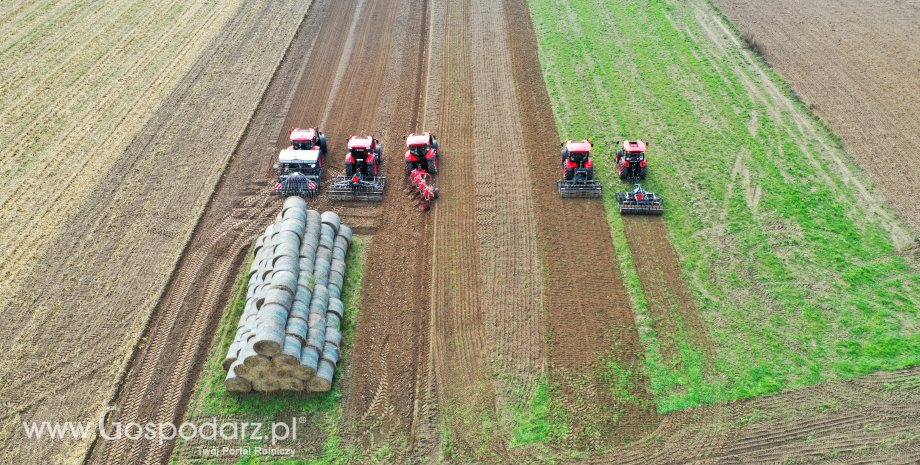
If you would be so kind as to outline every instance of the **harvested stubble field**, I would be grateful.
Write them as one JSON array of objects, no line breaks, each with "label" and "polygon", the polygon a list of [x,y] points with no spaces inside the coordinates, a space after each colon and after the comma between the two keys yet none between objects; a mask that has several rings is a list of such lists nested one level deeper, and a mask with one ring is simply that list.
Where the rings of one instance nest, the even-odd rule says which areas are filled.
[{"label": "harvested stubble field", "polygon": [[23,422],[94,421],[113,398],[154,309],[236,145],[308,6],[301,2],[44,2],[4,2],[0,9],[3,26],[3,117],[3,162],[2,227],[4,231],[0,267],[3,311],[0,410],[3,462],[79,462],[87,455],[93,436],[51,440],[26,440]]},{"label": "harvested stubble field", "polygon": [[[919,457],[920,375],[911,367],[854,378],[857,374],[914,363],[918,257],[905,249],[912,237],[828,134],[742,44],[707,2],[501,1],[315,0],[314,4],[263,2],[214,7],[212,34],[170,45],[190,52],[190,64],[157,65],[158,48],[138,55],[154,61],[122,85],[160,94],[136,102],[114,87],[105,94],[137,107],[114,153],[98,127],[96,139],[71,136],[110,157],[102,171],[68,171],[53,187],[63,196],[71,176],[88,185],[74,205],[30,196],[34,173],[54,165],[51,136],[2,165],[23,198],[4,202],[3,219],[29,232],[3,247],[4,299],[3,377],[4,458],[65,462],[142,463],[233,463],[239,457],[202,455],[198,447],[267,445],[264,440],[123,441],[27,441],[16,424],[23,420],[93,420],[109,401],[119,407],[109,421],[266,421],[305,417],[297,440],[278,443],[310,462],[540,462],[547,461],[650,462],[826,460],[906,461]],[[327,176],[342,170],[346,135],[371,132],[383,141],[387,191],[381,205],[310,200],[310,209],[337,211],[362,234],[348,257],[342,368],[327,395],[227,396],[219,367],[245,286],[230,291],[252,241],[277,212],[282,202],[269,194],[274,156],[287,145],[286,127],[315,125],[331,136]],[[619,218],[611,197],[620,184],[609,174],[614,139],[651,138],[652,188],[667,197],[665,218]],[[432,129],[441,139],[440,199],[422,216],[405,197],[401,134]],[[561,138],[594,136],[608,195],[602,200],[561,200],[555,190]],[[0,6],[22,38],[5,50],[63,56],[58,42],[91,36],[89,27],[33,49],[29,42],[54,30],[49,23],[81,9],[51,2]],[[116,11],[188,18],[180,27],[207,23],[181,3],[147,2]],[[28,202],[55,214],[68,228],[45,234],[9,207]],[[25,138],[3,135],[10,144],[45,135],[38,112],[15,118]],[[1,89],[48,97],[28,67],[10,74],[29,83]],[[86,93],[80,123],[107,120]],[[76,19],[117,14],[95,5]],[[140,32],[169,43],[169,32],[135,27]],[[172,85],[153,71],[182,69]],[[119,50],[120,33],[96,53]],[[40,104],[53,118],[58,99]],[[74,77],[67,91],[87,92]],[[827,202],[801,202],[804,193]],[[80,163],[103,163],[102,154]]]}]

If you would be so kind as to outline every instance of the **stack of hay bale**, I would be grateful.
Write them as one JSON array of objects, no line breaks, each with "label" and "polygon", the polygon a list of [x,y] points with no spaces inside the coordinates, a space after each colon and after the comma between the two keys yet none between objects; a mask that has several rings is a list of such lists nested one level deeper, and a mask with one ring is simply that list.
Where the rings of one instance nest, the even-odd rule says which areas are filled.
[{"label": "stack of hay bale", "polygon": [[330,389],[339,354],[341,339],[340,327],[345,308],[340,298],[345,272],[345,258],[353,233],[334,212],[320,213],[307,209],[305,201],[299,197],[288,197],[277,219],[256,242],[245,308],[234,339],[222,366],[228,371],[225,383],[227,391],[237,392],[286,390],[324,392]]}]

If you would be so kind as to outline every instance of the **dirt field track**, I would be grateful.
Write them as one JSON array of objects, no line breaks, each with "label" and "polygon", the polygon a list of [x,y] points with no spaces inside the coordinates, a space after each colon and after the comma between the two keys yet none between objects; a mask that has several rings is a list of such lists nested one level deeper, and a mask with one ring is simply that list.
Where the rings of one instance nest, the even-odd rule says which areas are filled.
[{"label": "dirt field track", "polygon": [[[53,76],[76,84],[67,91],[90,109],[57,111],[58,99],[37,100],[42,85],[25,86],[35,76],[10,64],[65,54],[55,42],[93,34],[87,29],[0,57],[18,86],[0,84],[3,101],[38,104],[1,107],[4,186],[0,199],[0,225],[24,231],[0,239],[0,387],[0,463],[163,463],[169,461],[175,442],[77,439],[35,442],[24,438],[23,421],[94,421],[110,405],[109,422],[182,422],[239,268],[257,233],[276,215],[282,201],[271,193],[277,150],[288,146],[287,128],[319,126],[330,138],[323,189],[342,168],[348,134],[372,134],[382,141],[387,188],[381,204],[308,200],[311,209],[339,211],[343,221],[369,237],[360,308],[348,371],[338,376],[342,401],[341,436],[368,456],[396,462],[520,463],[544,460],[547,452],[590,451],[592,463],[770,463],[786,459],[906,463],[920,456],[920,369],[912,368],[795,390],[777,395],[659,415],[641,365],[643,350],[602,201],[558,197],[559,141],[571,135],[559,134],[537,53],[527,0],[321,0],[289,2],[265,0],[194,8],[173,1],[131,4],[145,14],[184,18],[189,30],[138,28],[188,61],[166,62],[168,55],[143,54],[155,63],[136,62],[139,69],[182,69],[183,75],[129,76],[127,88],[92,89],[112,77]],[[688,332],[702,348],[712,347],[662,218],[630,218],[627,239],[641,280],[666,358],[670,353],[668,333]],[[442,194],[429,214],[420,214],[404,192],[403,133],[431,129],[439,137],[442,159],[435,181]],[[30,180],[54,166],[53,153],[35,149],[56,141],[29,139],[55,124],[66,126],[68,141],[90,132],[107,159],[80,158],[87,175],[58,175],[54,185],[33,193]],[[895,184],[897,172],[920,173],[904,150],[918,145],[914,104],[909,98],[891,102],[898,118],[872,120],[898,134],[879,132],[866,145],[896,137],[908,148],[891,149],[879,179],[916,195],[920,177]],[[530,405],[541,388],[548,389],[569,432],[567,443],[511,447],[522,407]],[[818,86],[800,93],[832,124],[840,124],[851,151],[865,151],[841,94]],[[99,95],[131,95],[132,85],[149,90],[150,107],[126,107],[117,114],[132,127],[97,117]],[[63,8],[49,2],[33,7],[0,3],[1,24],[40,31],[49,25],[28,19]],[[716,1],[743,30],[794,7],[766,11],[749,2]],[[793,40],[778,29],[755,29],[777,70],[793,63],[776,43]],[[626,386],[628,403],[612,393],[611,368],[637,374]],[[851,50],[812,36],[814,58],[831,49],[845,60]],[[855,76],[851,85],[864,86],[863,107],[883,86]],[[793,85],[828,81],[790,67]],[[898,204],[899,212],[919,227],[920,211],[907,201]],[[69,18],[75,23],[115,14],[103,9]],[[112,124],[119,129],[112,140],[101,137]],[[894,22],[905,35],[917,25]],[[206,44],[182,42],[190,33]],[[95,117],[100,128],[80,126]],[[41,230],[44,219],[60,227]],[[79,112],[79,121],[60,119]],[[34,126],[7,124],[20,119]]]}]

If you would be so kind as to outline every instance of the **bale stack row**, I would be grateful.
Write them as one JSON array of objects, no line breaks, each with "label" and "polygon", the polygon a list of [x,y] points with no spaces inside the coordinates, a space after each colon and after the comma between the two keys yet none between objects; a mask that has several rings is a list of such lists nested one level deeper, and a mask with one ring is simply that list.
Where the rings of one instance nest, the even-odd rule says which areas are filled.
[{"label": "bale stack row", "polygon": [[277,219],[257,240],[254,251],[255,257],[250,272],[246,305],[233,342],[223,363],[224,369],[228,371],[225,383],[227,391],[237,392],[286,390],[324,392],[330,389],[339,354],[341,339],[340,325],[345,311],[340,298],[345,272],[345,256],[352,239],[352,230],[333,212],[320,213],[307,209],[305,201],[299,197],[289,197]]}]

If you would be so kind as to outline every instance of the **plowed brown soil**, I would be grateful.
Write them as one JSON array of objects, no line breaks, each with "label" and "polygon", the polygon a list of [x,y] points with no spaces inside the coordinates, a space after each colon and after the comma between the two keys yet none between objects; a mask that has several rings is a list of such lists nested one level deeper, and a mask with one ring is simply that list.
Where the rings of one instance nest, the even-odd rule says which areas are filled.
[{"label": "plowed brown soil", "polygon": [[917,3],[892,0],[865,2],[854,0],[799,2],[792,0],[771,1],[757,0],[715,0],[715,4],[742,33],[749,34],[761,45],[765,60],[789,82],[797,94],[841,137],[850,156],[866,172],[876,179],[882,193],[916,232],[920,230],[920,204],[914,200],[920,195],[920,160],[916,155],[920,149],[920,94],[916,90],[917,77],[920,72],[920,7]]}]

